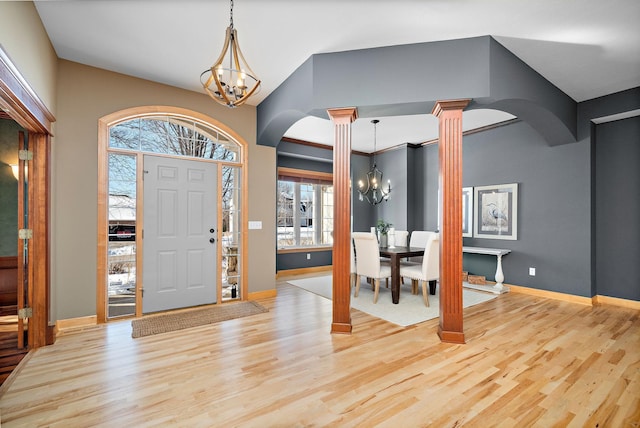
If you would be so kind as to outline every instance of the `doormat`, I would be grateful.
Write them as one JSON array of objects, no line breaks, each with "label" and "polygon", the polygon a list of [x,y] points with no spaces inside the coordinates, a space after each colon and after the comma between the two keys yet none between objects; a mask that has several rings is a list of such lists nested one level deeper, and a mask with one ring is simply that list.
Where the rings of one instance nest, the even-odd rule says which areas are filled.
[{"label": "doormat", "polygon": [[248,316],[268,312],[268,309],[253,301],[242,302],[210,306],[202,308],[196,308],[163,314],[146,316],[132,321],[132,337],[136,338],[199,326]]}]

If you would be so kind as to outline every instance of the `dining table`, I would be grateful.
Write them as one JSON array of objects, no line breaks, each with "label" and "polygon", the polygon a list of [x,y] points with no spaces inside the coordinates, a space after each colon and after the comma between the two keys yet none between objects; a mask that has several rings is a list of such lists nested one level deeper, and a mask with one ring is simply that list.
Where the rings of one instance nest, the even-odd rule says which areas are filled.
[{"label": "dining table", "polygon": [[400,289],[400,263],[402,258],[411,257],[423,256],[425,249],[419,247],[397,246],[390,247],[380,247],[379,251],[380,257],[390,258],[391,272],[391,281],[392,301],[395,305],[399,303]]}]

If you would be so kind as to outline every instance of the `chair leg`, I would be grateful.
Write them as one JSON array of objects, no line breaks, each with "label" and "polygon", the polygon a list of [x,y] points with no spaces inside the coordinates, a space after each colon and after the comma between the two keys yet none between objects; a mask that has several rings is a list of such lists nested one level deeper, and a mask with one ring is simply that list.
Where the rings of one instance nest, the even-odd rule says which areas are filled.
[{"label": "chair leg", "polygon": [[374,298],[373,303],[376,304],[378,299],[379,291],[379,279],[375,279],[374,281],[375,287],[374,294]]},{"label": "chair leg", "polygon": [[427,289],[427,281],[421,281],[422,285],[423,298],[424,300],[425,306],[429,307],[430,306],[429,301]]},{"label": "chair leg", "polygon": [[385,288],[389,288],[389,278],[385,278]]},{"label": "chair leg", "polygon": [[418,293],[418,280],[412,279],[412,295],[417,295]]},{"label": "chair leg", "polygon": [[360,285],[361,279],[360,275],[356,275],[356,277],[355,292],[354,297],[358,297]]}]

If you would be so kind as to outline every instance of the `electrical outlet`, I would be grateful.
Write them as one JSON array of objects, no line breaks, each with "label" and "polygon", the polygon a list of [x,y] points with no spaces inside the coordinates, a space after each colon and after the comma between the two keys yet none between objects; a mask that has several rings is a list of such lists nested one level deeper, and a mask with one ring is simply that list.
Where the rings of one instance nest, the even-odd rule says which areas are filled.
[{"label": "electrical outlet", "polygon": [[311,256],[311,254],[309,253],[307,253],[307,260],[310,260]]},{"label": "electrical outlet", "polygon": [[536,274],[536,268],[532,267],[530,267],[529,270],[529,275],[531,276],[535,276]]}]

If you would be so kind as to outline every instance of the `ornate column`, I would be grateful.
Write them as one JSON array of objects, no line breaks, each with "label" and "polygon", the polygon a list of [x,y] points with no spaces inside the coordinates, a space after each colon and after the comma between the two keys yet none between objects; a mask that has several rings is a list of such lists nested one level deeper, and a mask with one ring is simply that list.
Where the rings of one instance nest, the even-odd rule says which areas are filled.
[{"label": "ornate column", "polygon": [[471,100],[437,101],[432,112],[439,120],[439,177],[440,199],[439,204],[441,224],[440,237],[440,318],[438,334],[442,342],[465,343],[463,328],[462,281],[462,112]]},{"label": "ornate column", "polygon": [[351,123],[357,119],[357,108],[352,108],[327,109],[330,118],[334,123],[333,174],[334,203],[333,254],[333,319],[330,333],[351,333],[352,328],[350,314],[350,261],[351,227],[350,223],[351,213],[350,161],[351,151]]}]

